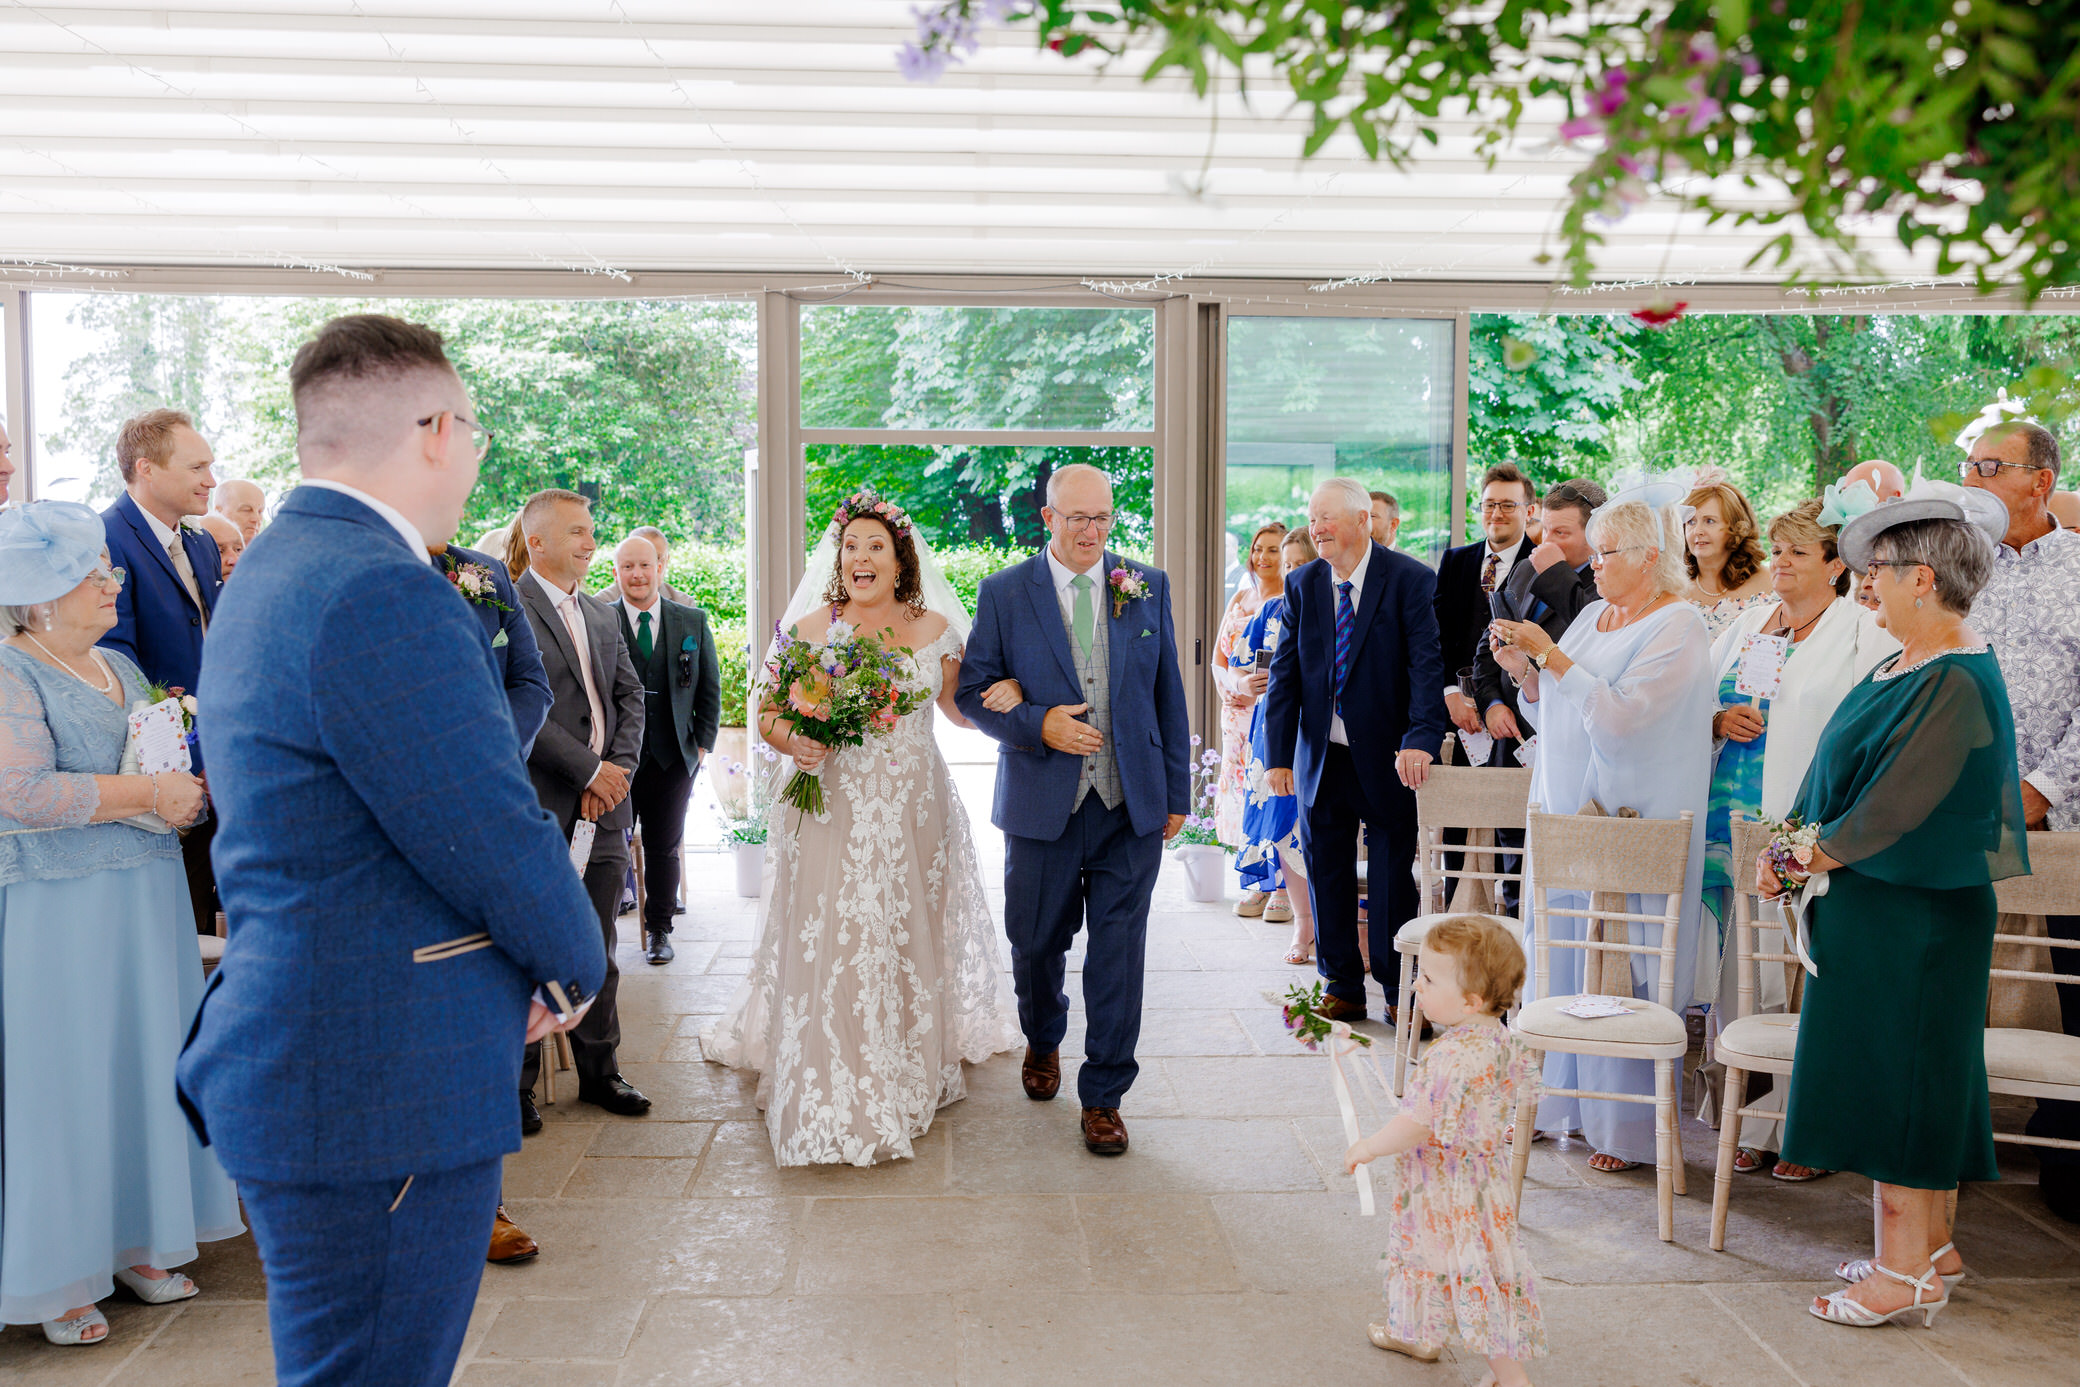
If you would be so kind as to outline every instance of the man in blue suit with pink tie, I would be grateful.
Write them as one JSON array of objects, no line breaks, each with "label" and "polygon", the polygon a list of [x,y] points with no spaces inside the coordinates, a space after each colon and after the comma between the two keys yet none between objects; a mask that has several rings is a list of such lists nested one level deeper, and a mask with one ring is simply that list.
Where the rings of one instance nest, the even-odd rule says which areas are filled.
[{"label": "man in blue suit with pink tie", "polygon": [[520,1045],[575,1021],[607,969],[597,921],[556,825],[540,808],[522,765],[491,648],[470,606],[428,558],[455,530],[490,439],[431,328],[360,314],[332,321],[299,351],[291,369],[303,482],[245,554],[212,624],[198,695],[219,828],[215,854],[231,935],[179,1064],[179,1091],[193,1123],[238,1185],[265,1266],[277,1381],[284,1386],[448,1383],[480,1281],[505,1155],[521,1146],[515,1105]]}]

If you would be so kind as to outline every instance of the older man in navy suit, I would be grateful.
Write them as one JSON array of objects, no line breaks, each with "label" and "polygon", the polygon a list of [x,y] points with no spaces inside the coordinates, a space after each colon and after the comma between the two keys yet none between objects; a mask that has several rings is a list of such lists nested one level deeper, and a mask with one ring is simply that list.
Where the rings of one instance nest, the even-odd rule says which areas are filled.
[{"label": "older man in navy suit", "polygon": [[1372,971],[1390,999],[1397,995],[1400,962],[1393,934],[1416,913],[1414,790],[1423,783],[1450,727],[1442,698],[1443,668],[1434,602],[1436,577],[1424,564],[1370,540],[1371,497],[1356,481],[1339,476],[1320,485],[1309,504],[1309,529],[1321,557],[1288,575],[1285,592],[1286,638],[1274,654],[1265,704],[1269,790],[1300,798],[1302,842],[1317,925],[1318,969],[1327,981],[1323,1014],[1332,1019],[1359,1019],[1366,1013],[1365,966],[1358,943],[1356,845],[1361,826],[1369,833],[1369,948]]},{"label": "older man in navy suit", "polygon": [[[221,558],[217,541],[201,528],[184,523],[207,513],[215,484],[213,452],[185,412],[161,407],[126,420],[119,432],[115,451],[125,491],[103,514],[111,564],[127,571],[118,596],[117,622],[100,643],[129,657],[151,682],[196,692],[205,634],[221,588]],[[183,856],[198,932],[213,935],[218,903],[210,856],[215,822],[207,817],[182,837]]]},{"label": "older man in navy suit", "polygon": [[201,734],[216,776],[217,855],[232,932],[178,1067],[180,1094],[194,1124],[237,1183],[264,1263],[279,1384],[448,1384],[480,1282],[505,1153],[520,1149],[514,1102],[520,1042],[573,1023],[607,971],[598,926],[556,824],[539,807],[520,760],[493,656],[475,615],[427,556],[454,531],[489,441],[433,330],[381,316],[336,318],[299,351],[291,369],[303,482],[250,549],[217,614],[201,677]]},{"label": "older man in navy suit", "polygon": [[[1114,517],[1110,481],[1097,468],[1075,464],[1052,473],[1043,515],[1053,535],[1046,552],[984,580],[956,691],[957,707],[1000,744],[992,821],[1006,833],[1006,929],[1026,1050],[1021,1079],[1029,1099],[1052,1100],[1061,1083],[1058,1050],[1067,1028],[1066,955],[1080,927],[1089,930],[1083,981],[1087,1022],[1084,1061],[1078,1075],[1083,1138],[1089,1151],[1106,1156],[1126,1151],[1129,1136],[1117,1108],[1139,1070],[1134,1054],[1141,1020],[1147,913],[1163,845],[1182,828],[1190,797],[1190,734],[1165,574],[1127,563],[1104,548]],[[997,686],[1016,680],[1008,700]]]}]

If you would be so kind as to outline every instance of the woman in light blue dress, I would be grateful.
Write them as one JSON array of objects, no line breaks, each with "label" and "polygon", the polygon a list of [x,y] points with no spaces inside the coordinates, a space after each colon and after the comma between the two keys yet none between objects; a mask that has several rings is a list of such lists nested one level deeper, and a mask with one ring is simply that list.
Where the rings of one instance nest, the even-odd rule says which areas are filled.
[{"label": "woman in light blue dress", "polygon": [[101,518],[85,506],[41,501],[0,515],[0,746],[0,1192],[0,1323],[40,1323],[53,1344],[99,1343],[109,1330],[95,1303],[111,1294],[117,1279],[150,1304],[194,1296],[192,1280],[164,1270],[194,1260],[198,1244],[243,1232],[233,1185],[190,1132],[175,1091],[174,1066],[201,998],[203,980],[177,837],[116,821],[155,812],[172,825],[195,821],[203,807],[201,783],[186,773],[119,775],[128,735],[126,709],[150,698],[136,665],[93,644],[113,625],[122,575],[108,566]]},{"label": "woman in light blue dress", "polygon": [[[1677,1012],[1694,1003],[1706,821],[1712,771],[1711,721],[1718,699],[1707,623],[1684,601],[1674,528],[1653,505],[1620,496],[1592,515],[1588,528],[1600,599],[1584,607],[1557,645],[1533,622],[1496,622],[1498,664],[1526,681],[1519,713],[1537,728],[1531,800],[1547,812],[1573,814],[1592,800],[1610,815],[1629,808],[1645,819],[1675,819],[1685,810],[1695,814],[1676,952],[1673,1004]],[[1655,1159],[1654,1108],[1649,1104],[1557,1097],[1541,1102],[1536,1123],[1540,1131],[1584,1131],[1597,1170],[1620,1171]],[[1652,1095],[1653,1062],[1553,1052],[1546,1057],[1547,1087]],[[1559,948],[1550,952],[1550,996],[1582,992],[1585,951]],[[1651,955],[1633,955],[1633,995],[1656,998],[1660,961]],[[1553,938],[1581,938],[1584,920],[1556,915],[1549,924]],[[1634,894],[1624,909],[1629,913],[1660,914],[1666,897]],[[1631,942],[1658,944],[1658,931],[1633,923]],[[1555,892],[1555,911],[1587,900]],[[1532,680],[1526,657],[1545,662]]]},{"label": "woman in light blue dress", "polygon": [[[1272,795],[1266,783],[1268,754],[1262,693],[1283,625],[1283,594],[1266,599],[1244,630],[1240,644],[1248,671],[1245,686],[1259,698],[1252,710],[1243,780],[1246,788],[1242,818],[1244,842],[1237,856],[1237,871],[1244,888],[1286,896],[1293,912],[1294,934],[1284,961],[1297,966],[1313,961],[1315,936],[1311,897],[1307,887],[1299,832],[1297,796]],[[1305,528],[1296,528],[1286,534],[1280,548],[1284,575],[1319,556]]]}]

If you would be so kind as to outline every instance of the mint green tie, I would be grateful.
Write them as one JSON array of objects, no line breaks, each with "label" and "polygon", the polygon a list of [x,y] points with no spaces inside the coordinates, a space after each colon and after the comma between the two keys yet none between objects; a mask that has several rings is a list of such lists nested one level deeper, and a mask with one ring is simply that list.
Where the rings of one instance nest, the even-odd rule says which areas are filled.
[{"label": "mint green tie", "polygon": [[1073,577],[1071,585],[1076,591],[1073,613],[1073,632],[1080,654],[1087,660],[1094,646],[1096,617],[1092,593],[1093,581],[1088,574],[1080,574]]}]

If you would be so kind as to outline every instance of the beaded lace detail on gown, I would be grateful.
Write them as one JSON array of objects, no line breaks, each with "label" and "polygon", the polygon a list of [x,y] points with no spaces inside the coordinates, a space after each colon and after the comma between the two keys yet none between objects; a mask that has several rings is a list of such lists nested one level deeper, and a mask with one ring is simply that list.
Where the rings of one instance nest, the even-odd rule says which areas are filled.
[{"label": "beaded lace detail on gown", "polygon": [[[978,1062],[1020,1043],[1014,1002],[967,817],[933,737],[935,711],[929,703],[862,747],[834,749],[822,769],[827,812],[819,818],[779,804],[770,812],[765,902],[751,968],[727,1015],[701,1034],[706,1059],[759,1073],[758,1092],[778,1164],[871,1163],[908,1156],[939,1108],[966,1095],[962,1062]],[[960,654],[951,629],[915,653],[916,677],[936,697],[942,685],[942,659]]]}]

